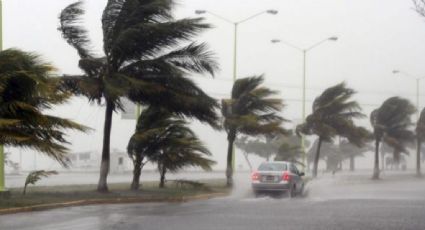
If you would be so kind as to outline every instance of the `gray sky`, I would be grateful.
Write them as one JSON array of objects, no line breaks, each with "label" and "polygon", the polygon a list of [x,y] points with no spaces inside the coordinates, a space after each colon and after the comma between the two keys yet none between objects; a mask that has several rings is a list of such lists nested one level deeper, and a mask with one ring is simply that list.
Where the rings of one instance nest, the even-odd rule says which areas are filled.
[{"label": "gray sky", "polygon": [[[405,97],[415,102],[415,80],[402,76],[394,76],[391,72],[396,68],[418,76],[425,76],[425,67],[422,63],[425,52],[425,21],[413,9],[413,2],[406,0],[260,0],[180,0],[176,12],[176,18],[193,17],[195,9],[205,9],[232,20],[238,21],[266,9],[280,10],[278,15],[263,15],[241,25],[239,31],[238,50],[238,77],[265,74],[267,85],[281,91],[281,96],[286,101],[287,107],[283,113],[285,117],[297,121],[301,115],[302,56],[300,52],[282,44],[271,44],[270,39],[279,38],[303,48],[311,45],[325,38],[335,35],[339,37],[338,42],[327,42],[309,52],[307,62],[307,111],[310,111],[311,101],[324,89],[334,84],[344,81],[360,93],[356,96],[367,114],[385,99],[396,95]],[[34,51],[42,55],[44,59],[52,63],[63,73],[71,74],[80,72],[77,66],[78,57],[74,49],[67,45],[57,30],[59,12],[74,0],[3,0],[4,20],[4,48],[16,47],[28,51]],[[213,96],[222,97],[229,93],[231,87],[233,44],[233,26],[211,16],[205,15],[207,21],[216,27],[206,32],[196,40],[208,42],[211,48],[217,55],[221,70],[215,79],[207,76],[196,76],[196,81]],[[69,133],[73,151],[101,150],[104,108],[88,104],[86,99],[74,99],[68,104],[60,107],[51,113],[73,119],[97,130],[89,135],[76,133]],[[100,19],[106,0],[87,0],[85,6],[87,10],[85,22],[93,42],[93,48],[101,54],[102,36]],[[226,139],[224,134],[213,131],[207,127],[196,124],[195,129],[212,150],[215,159],[219,161],[218,168],[224,168],[226,148]],[[124,150],[134,129],[135,121],[122,121],[119,116],[115,116],[111,147]],[[421,106],[425,105],[425,82],[421,82]],[[42,161],[45,166],[54,165],[49,161]],[[369,125],[366,118],[360,124]],[[26,167],[30,167],[31,163],[27,162]]]}]

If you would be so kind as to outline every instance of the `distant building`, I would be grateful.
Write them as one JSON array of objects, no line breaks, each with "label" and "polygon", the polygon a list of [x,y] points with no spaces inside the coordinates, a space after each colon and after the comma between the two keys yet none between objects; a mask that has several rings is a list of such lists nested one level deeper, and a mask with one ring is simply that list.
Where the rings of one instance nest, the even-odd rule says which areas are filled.
[{"label": "distant building", "polygon": [[116,149],[113,149],[110,154],[110,173],[122,173],[127,171],[131,171],[133,167],[133,163],[131,159],[125,151],[120,151]]},{"label": "distant building", "polygon": [[[70,169],[78,171],[98,171],[100,166],[101,158],[101,153],[96,151],[87,151],[83,152],[73,153],[68,154],[71,161]],[[110,153],[110,173],[120,173],[132,170],[132,161],[126,152],[114,149]]]},{"label": "distant building", "polygon": [[69,154],[69,158],[71,162],[71,167],[70,165],[71,170],[94,170],[99,166],[100,162],[99,163],[100,158],[98,154],[94,152],[90,151],[85,151],[87,152],[71,153]]}]

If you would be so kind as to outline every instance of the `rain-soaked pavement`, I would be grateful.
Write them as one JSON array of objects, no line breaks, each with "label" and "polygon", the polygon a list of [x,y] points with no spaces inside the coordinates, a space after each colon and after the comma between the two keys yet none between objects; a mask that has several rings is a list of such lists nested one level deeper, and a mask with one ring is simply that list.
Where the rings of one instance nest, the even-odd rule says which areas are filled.
[{"label": "rain-soaked pavement", "polygon": [[274,229],[284,230],[299,229],[339,230],[344,229],[389,229],[400,230],[405,229],[420,230],[425,229],[425,179],[417,179],[410,175],[401,175],[397,173],[384,175],[384,180],[376,181],[370,181],[367,174],[325,176],[309,184],[304,197],[296,199],[263,197],[255,198],[251,193],[246,174],[238,175],[238,185],[232,195],[228,197],[208,200],[183,203],[164,203],[121,205],[107,205],[65,208],[47,211],[0,216],[0,230],[6,230],[90,230],[110,230],[114,229],[131,230],[143,229],[150,230],[181,230],[204,230],[223,229],[242,230],[259,229],[263,230]]}]

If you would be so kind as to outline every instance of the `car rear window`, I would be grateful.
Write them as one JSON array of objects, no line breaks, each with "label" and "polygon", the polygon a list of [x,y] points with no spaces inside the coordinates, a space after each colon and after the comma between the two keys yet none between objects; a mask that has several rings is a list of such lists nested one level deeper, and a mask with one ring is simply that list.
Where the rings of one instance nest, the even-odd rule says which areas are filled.
[{"label": "car rear window", "polygon": [[264,163],[260,165],[258,169],[260,171],[286,171],[287,169],[287,168],[286,164],[280,163]]}]

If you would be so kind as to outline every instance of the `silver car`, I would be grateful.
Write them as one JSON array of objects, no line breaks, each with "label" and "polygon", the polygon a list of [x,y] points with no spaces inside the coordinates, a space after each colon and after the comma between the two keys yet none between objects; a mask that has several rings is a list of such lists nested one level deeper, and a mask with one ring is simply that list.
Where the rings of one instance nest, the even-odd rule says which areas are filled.
[{"label": "silver car", "polygon": [[283,192],[287,192],[290,197],[293,197],[297,195],[302,193],[304,187],[304,183],[302,177],[304,174],[303,172],[299,172],[297,168],[293,163],[281,161],[282,162],[266,162],[261,164],[258,169],[251,174],[252,187],[255,194],[257,195],[262,192],[270,191]]}]

